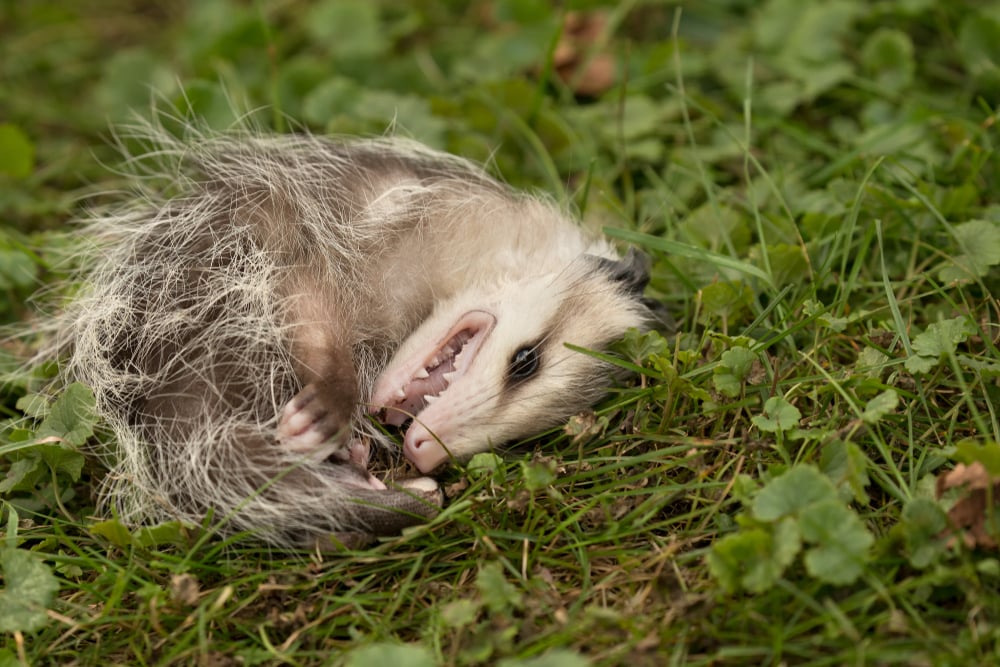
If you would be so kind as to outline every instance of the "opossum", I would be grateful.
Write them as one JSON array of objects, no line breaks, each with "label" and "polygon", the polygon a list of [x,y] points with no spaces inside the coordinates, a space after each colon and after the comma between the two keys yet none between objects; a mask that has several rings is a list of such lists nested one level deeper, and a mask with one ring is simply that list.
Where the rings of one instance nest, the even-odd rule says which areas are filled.
[{"label": "opossum", "polygon": [[56,347],[64,359],[59,381],[89,385],[118,446],[100,494],[101,507],[130,525],[173,519],[197,523],[209,513],[229,531],[247,531],[274,545],[297,546],[360,535],[392,535],[437,513],[441,501],[436,482],[426,477],[387,486],[368,472],[370,446],[395,447],[386,430],[401,427],[403,453],[422,473],[558,425],[605,396],[616,368],[596,357],[567,349],[565,342],[601,351],[632,327],[648,327],[651,312],[641,293],[648,279],[648,259],[633,250],[621,258],[607,241],[589,236],[551,200],[515,191],[470,162],[404,139],[331,139],[308,134],[214,133],[189,127],[178,137],[151,123],[125,138],[148,148],[127,160],[134,188],[121,202],[91,216],[83,230],[96,249],[79,278],[84,287],[59,317]]}]

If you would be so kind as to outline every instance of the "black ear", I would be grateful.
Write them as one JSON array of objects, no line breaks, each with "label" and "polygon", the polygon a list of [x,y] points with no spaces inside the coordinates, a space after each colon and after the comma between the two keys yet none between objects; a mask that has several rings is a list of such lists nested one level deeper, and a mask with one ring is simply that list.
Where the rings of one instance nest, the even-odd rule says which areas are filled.
[{"label": "black ear", "polygon": [[607,273],[613,281],[619,282],[627,293],[640,295],[648,282],[651,260],[646,254],[630,247],[623,259],[615,260],[602,257],[594,257],[599,269]]}]

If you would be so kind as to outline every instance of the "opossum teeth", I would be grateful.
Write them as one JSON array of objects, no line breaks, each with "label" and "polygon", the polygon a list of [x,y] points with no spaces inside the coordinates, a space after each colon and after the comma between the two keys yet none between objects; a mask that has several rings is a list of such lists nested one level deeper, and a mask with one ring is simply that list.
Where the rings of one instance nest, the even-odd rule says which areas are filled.
[{"label": "opossum teeth", "polygon": [[463,314],[440,338],[430,353],[412,357],[393,372],[387,373],[380,378],[373,392],[370,409],[385,425],[402,426],[408,418],[417,415],[435,399],[443,394],[458,376],[462,375],[474,359],[483,341],[488,337],[496,323],[496,318],[493,314],[477,310]]}]

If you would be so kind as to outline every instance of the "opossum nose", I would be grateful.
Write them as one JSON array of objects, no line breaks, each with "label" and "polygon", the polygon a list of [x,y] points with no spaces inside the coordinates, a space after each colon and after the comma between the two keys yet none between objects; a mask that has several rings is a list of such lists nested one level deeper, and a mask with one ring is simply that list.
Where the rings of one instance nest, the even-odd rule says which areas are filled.
[{"label": "opossum nose", "polygon": [[448,460],[449,455],[445,448],[438,442],[432,439],[413,440],[405,439],[404,444],[404,455],[423,473],[429,473]]}]

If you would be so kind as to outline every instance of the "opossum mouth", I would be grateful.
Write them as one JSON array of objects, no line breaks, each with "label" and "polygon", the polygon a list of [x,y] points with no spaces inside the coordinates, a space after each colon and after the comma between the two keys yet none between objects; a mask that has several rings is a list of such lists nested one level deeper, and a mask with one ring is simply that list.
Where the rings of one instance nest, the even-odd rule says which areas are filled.
[{"label": "opossum mouth", "polygon": [[382,423],[399,427],[418,416],[423,409],[439,398],[455,380],[466,372],[474,360],[482,344],[496,324],[496,317],[489,312],[475,310],[462,315],[429,354],[419,353],[410,359],[392,362],[395,368],[385,373],[378,379],[372,396],[370,409]]}]

